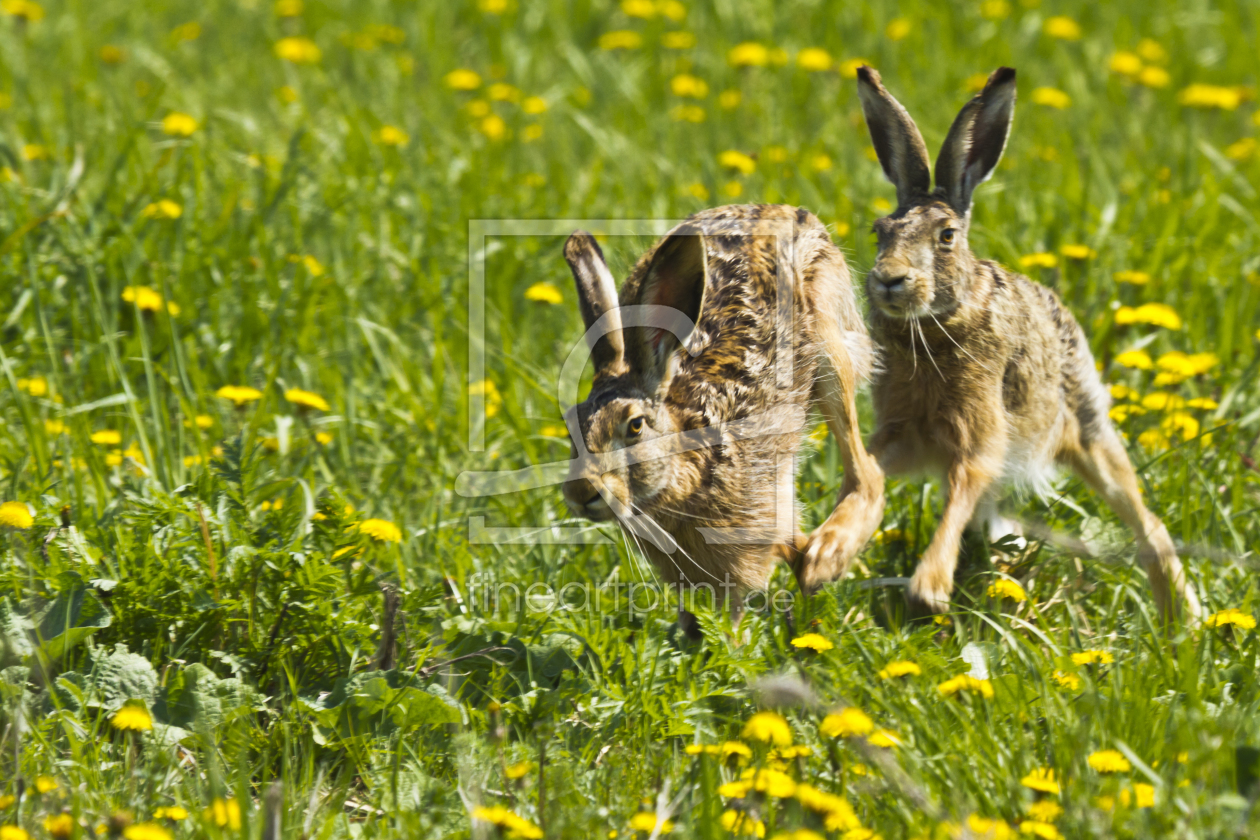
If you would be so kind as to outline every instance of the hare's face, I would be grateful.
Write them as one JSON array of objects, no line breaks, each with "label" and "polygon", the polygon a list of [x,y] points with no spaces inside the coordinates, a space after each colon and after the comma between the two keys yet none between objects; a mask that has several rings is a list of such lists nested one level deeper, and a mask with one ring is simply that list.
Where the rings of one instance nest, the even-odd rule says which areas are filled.
[{"label": "hare's face", "polygon": [[667,486],[670,475],[670,451],[667,445],[674,429],[669,413],[657,400],[622,396],[601,402],[593,396],[575,409],[576,419],[585,442],[572,441],[570,470],[562,492],[572,514],[596,521],[604,521],[642,511]]},{"label": "hare's face", "polygon": [[946,313],[955,308],[964,289],[960,286],[967,274],[967,219],[958,215],[943,201],[930,200],[898,211],[875,222],[874,230],[878,238],[878,252],[875,264],[867,278],[867,290],[870,303],[888,317],[911,319]]}]

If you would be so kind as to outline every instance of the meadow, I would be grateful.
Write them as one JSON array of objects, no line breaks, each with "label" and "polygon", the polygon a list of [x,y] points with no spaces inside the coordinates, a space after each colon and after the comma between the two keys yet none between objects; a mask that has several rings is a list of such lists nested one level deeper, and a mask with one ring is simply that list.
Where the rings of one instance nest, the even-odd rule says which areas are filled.
[{"label": "meadow", "polygon": [[[1260,834],[1260,648],[1255,627],[1260,516],[1260,164],[1256,5],[1222,2],[711,0],[206,0],[0,0],[0,839],[111,837],[789,838],[1240,837]],[[951,613],[937,622],[908,622],[900,590],[880,580],[909,574],[932,533],[941,502],[931,483],[890,480],[884,523],[850,577],[805,600],[784,566],[773,579],[792,609],[751,608],[736,633],[712,606],[695,605],[704,639],[680,633],[674,599],[630,603],[613,584],[650,583],[654,575],[615,529],[571,520],[554,485],[495,496],[460,495],[458,476],[568,458],[555,381],[583,328],[560,247],[573,222],[473,236],[477,220],[579,220],[598,233],[619,279],[651,240],[651,225],[723,203],[780,202],[808,207],[828,225],[859,280],[875,257],[870,225],[892,202],[863,125],[853,74],[866,61],[916,117],[934,154],[959,107],[997,65],[1017,67],[1020,100],[1004,162],[976,197],[972,248],[1056,289],[1087,330],[1150,507],[1169,525],[1209,619],[1161,629],[1130,535],[1096,496],[1064,476],[1051,496],[1010,503],[1038,537],[1028,544],[968,542]],[[829,514],[842,479],[835,443],[816,433],[803,446],[798,486],[807,530]],[[490,598],[539,584],[587,597]],[[561,528],[580,529],[586,544],[539,539]],[[613,220],[648,220],[623,236]]]}]

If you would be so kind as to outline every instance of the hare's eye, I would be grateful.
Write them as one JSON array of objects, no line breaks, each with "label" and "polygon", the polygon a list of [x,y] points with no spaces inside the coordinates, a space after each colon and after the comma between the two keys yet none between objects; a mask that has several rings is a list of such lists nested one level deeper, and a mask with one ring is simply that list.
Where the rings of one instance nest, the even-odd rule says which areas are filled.
[{"label": "hare's eye", "polygon": [[637,416],[630,420],[627,425],[627,431],[629,436],[638,436],[642,431],[644,423],[644,418],[641,416]]},{"label": "hare's eye", "polygon": [[944,229],[940,235],[940,241],[945,244],[952,244],[955,238],[955,231],[952,229]]}]

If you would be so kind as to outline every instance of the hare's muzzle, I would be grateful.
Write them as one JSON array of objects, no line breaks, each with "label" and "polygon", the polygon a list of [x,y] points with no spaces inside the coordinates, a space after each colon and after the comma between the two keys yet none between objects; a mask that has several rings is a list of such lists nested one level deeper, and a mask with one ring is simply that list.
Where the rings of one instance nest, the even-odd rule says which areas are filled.
[{"label": "hare's muzzle", "polygon": [[608,504],[601,495],[593,482],[585,478],[577,478],[566,481],[563,485],[562,491],[568,506],[575,515],[596,521],[601,521],[611,518],[612,514]]}]

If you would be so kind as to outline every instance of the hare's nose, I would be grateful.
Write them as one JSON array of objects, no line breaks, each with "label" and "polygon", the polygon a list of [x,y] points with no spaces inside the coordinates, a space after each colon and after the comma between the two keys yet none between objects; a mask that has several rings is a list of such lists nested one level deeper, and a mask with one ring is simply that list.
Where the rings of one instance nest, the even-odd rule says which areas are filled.
[{"label": "hare's nose", "polygon": [[599,494],[593,483],[586,479],[575,479],[564,483],[563,492],[566,498],[577,508],[584,508],[599,498]]},{"label": "hare's nose", "polygon": [[882,272],[876,275],[876,279],[884,289],[889,292],[897,292],[904,288],[907,278],[907,273],[886,274]]}]

